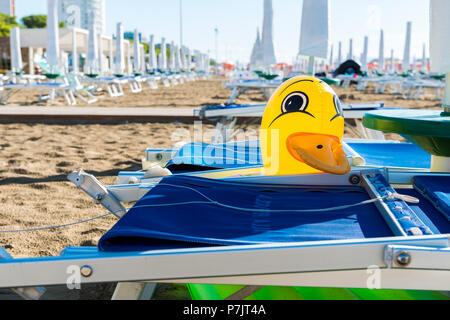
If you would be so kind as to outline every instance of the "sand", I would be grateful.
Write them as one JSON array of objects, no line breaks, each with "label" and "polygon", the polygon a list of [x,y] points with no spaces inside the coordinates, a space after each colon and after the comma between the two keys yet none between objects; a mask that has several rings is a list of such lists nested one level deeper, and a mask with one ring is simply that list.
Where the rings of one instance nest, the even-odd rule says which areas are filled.
[{"label": "sand", "polygon": [[[90,198],[66,180],[66,175],[72,171],[81,168],[97,177],[104,184],[116,184],[118,171],[126,170],[133,171],[141,169],[141,160],[147,147],[170,148],[174,142],[170,139],[171,133],[178,129],[183,129],[192,132],[192,124],[175,122],[168,123],[77,124],[13,123],[0,124],[0,231],[43,227],[64,224],[99,216],[106,213],[102,207],[95,205]],[[0,233],[0,245],[15,257],[31,257],[56,255],[67,246],[96,246],[101,236],[113,226],[116,221],[112,216],[80,225],[45,231],[19,233]],[[142,107],[200,107],[205,104],[218,104],[226,102],[231,93],[222,86],[223,79],[185,83],[174,88],[146,89],[142,94],[128,94],[124,97],[112,99],[103,95],[97,105],[101,106]],[[334,88],[344,102],[367,102],[384,101],[390,107],[421,108],[439,108],[440,104],[431,96],[422,96],[419,101],[409,101],[389,94],[377,95],[373,93],[373,88],[364,93],[350,89]],[[241,96],[236,103],[262,103],[264,99],[260,92]],[[32,105],[33,95],[14,95],[11,103],[19,105]],[[258,119],[249,126],[247,122],[239,125],[243,128],[258,129]],[[355,137],[353,130],[346,129],[346,137]],[[204,127],[211,130],[214,125],[208,124]],[[57,108],[63,101],[54,104]]]}]

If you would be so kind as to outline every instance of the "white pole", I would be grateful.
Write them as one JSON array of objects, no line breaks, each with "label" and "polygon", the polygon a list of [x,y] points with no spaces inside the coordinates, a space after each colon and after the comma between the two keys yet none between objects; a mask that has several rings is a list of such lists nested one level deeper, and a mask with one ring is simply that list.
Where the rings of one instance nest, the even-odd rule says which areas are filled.
[{"label": "white pole", "polygon": [[130,75],[132,74],[132,69],[133,69],[131,61],[131,45],[129,41],[127,39],[126,43],[127,49],[127,59],[126,64],[127,70],[127,74]]},{"label": "white pole", "polygon": [[338,57],[337,66],[339,67],[342,63],[342,42],[339,42],[338,49]]},{"label": "white pole", "polygon": [[179,2],[180,8],[180,48],[183,44],[183,7],[182,0],[180,0],[180,4]]},{"label": "white pole", "polygon": [[72,62],[73,72],[74,74],[78,74],[79,72],[79,62],[77,38],[77,30],[74,28],[72,31]]},{"label": "white pole", "polygon": [[164,38],[162,38],[161,47],[161,70],[164,72],[168,71],[167,70],[168,65],[167,62],[167,54],[166,39]]},{"label": "white pole", "polygon": [[150,36],[149,47],[149,64],[150,72],[154,72],[157,68],[157,59],[156,55],[154,39],[154,35],[152,35]]},{"label": "white pole", "polygon": [[103,37],[101,33],[98,35],[98,39],[99,59],[99,69],[100,75],[103,75],[105,71],[104,66],[105,66],[104,55],[103,50],[104,52],[103,45]]},{"label": "white pole", "polygon": [[134,73],[136,73],[140,72],[141,68],[140,44],[139,33],[137,29],[135,29],[134,36],[134,54],[133,59]]},{"label": "white pole", "polygon": [[124,46],[124,42],[123,27],[122,23],[118,23],[117,25],[116,46],[116,52],[115,71],[116,75],[123,75],[124,73],[125,67]]},{"label": "white pole", "polygon": [[334,47],[332,44],[331,47],[330,55],[329,66],[331,71],[333,68],[333,58],[334,60],[333,53],[334,55],[333,49],[334,51]]},{"label": "white pole", "polygon": [[87,64],[88,68],[88,73],[92,75],[93,74],[97,74],[99,71],[99,61],[98,51],[99,53],[98,46],[98,36],[96,28],[95,16],[94,12],[91,12],[90,17],[89,33],[88,54]]},{"label": "white pole", "polygon": [[60,73],[60,50],[59,35],[58,12],[58,0],[47,0],[47,56],[48,63],[50,67],[50,73],[55,75]]},{"label": "white pole", "polygon": [[20,34],[20,29],[17,27],[15,27],[11,29],[10,34],[10,45],[11,65],[11,69],[13,73],[17,73],[21,71],[23,67],[23,64],[21,51]]},{"label": "white pole", "polygon": [[426,53],[426,45],[424,42],[423,46],[423,50],[422,63],[422,70],[426,72],[427,68]]},{"label": "white pole", "polygon": [[361,62],[362,67],[362,71],[367,72],[368,70],[368,40],[369,42],[368,36],[365,36],[364,39],[364,47]]},{"label": "white pole", "polygon": [[394,73],[395,69],[395,64],[394,51],[395,50],[391,49],[391,53],[390,66],[390,72],[393,73]]},{"label": "white pole", "polygon": [[384,49],[384,32],[382,29],[380,32],[380,38],[379,57],[379,69],[378,67],[379,72],[383,72],[385,68],[385,64]]},{"label": "white pole", "polygon": [[350,39],[349,44],[349,50],[348,59],[353,59],[353,39]]},{"label": "white pole", "polygon": [[402,67],[402,71],[405,72],[409,70],[410,66],[410,58],[411,42],[411,38],[412,22],[407,22],[407,27],[405,44],[403,62]]}]

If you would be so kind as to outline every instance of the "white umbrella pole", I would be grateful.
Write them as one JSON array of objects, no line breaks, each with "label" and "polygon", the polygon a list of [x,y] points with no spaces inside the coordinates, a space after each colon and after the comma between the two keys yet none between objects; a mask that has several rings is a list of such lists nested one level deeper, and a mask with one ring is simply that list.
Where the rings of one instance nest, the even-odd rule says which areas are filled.
[{"label": "white umbrella pole", "polygon": [[353,59],[353,39],[350,39],[349,42],[349,50],[348,59]]},{"label": "white umbrella pole", "polygon": [[426,52],[426,45],[424,42],[423,47],[422,64],[422,70],[425,71],[427,70]]},{"label": "white umbrella pole", "polygon": [[333,53],[334,47],[335,46],[331,45],[330,58],[329,63],[329,67],[331,71],[333,68],[333,62],[334,56],[333,58],[334,51]]},{"label": "white umbrella pole", "polygon": [[167,70],[168,65],[167,64],[167,54],[166,39],[164,38],[162,38],[161,47],[161,68],[163,72],[166,72]]},{"label": "white umbrella pole", "polygon": [[408,71],[410,67],[410,60],[411,40],[411,36],[412,22],[408,22],[407,25],[406,39],[405,42],[404,55],[402,69],[404,72]]},{"label": "white umbrella pole", "polygon": [[342,42],[339,42],[338,49],[338,63],[337,61],[338,67],[342,64]]},{"label": "white umbrella pole", "polygon": [[23,67],[22,54],[21,55],[20,33],[20,29],[17,27],[15,27],[11,29],[10,34],[11,65],[11,69],[13,73],[17,73],[21,71]]},{"label": "white umbrella pole", "polygon": [[382,29],[380,32],[380,39],[379,56],[379,71],[382,72],[384,71],[385,67],[384,49],[384,32]]},{"label": "white umbrella pole", "polygon": [[98,36],[99,62],[99,69],[100,75],[103,75],[105,72],[105,68],[104,70],[105,65],[104,54],[103,42],[103,38],[102,34],[99,34]]},{"label": "white umbrella pole", "polygon": [[391,52],[390,67],[390,71],[393,73],[395,70],[395,62],[394,55],[394,51],[392,48]]},{"label": "white umbrella pole", "polygon": [[134,55],[133,60],[134,72],[136,73],[140,72],[141,68],[141,59],[140,44],[139,33],[137,29],[135,29],[134,36]]},{"label": "white umbrella pole", "polygon": [[77,30],[74,28],[72,32],[72,67],[74,75],[79,73],[79,58],[78,53],[77,34]]},{"label": "white umbrella pole", "polygon": [[89,33],[88,54],[88,73],[92,75],[92,74],[96,74],[99,72],[98,67],[99,63],[98,46],[98,36],[96,28],[95,20],[95,16],[94,12],[91,12],[90,17]]},{"label": "white umbrella pole", "polygon": [[59,74],[60,68],[60,49],[59,36],[58,13],[58,0],[47,0],[47,56],[48,62],[50,69],[50,73],[55,74]]},{"label": "white umbrella pole", "polygon": [[362,66],[362,70],[366,72],[368,71],[368,40],[369,42],[368,36],[365,36],[364,39],[364,46],[363,53],[361,61]]},{"label": "white umbrella pole", "polygon": [[116,46],[115,73],[118,75],[122,75],[124,74],[125,64],[124,54],[123,31],[123,27],[122,23],[118,23],[117,25]]},{"label": "white umbrella pole", "polygon": [[154,35],[152,35],[150,36],[149,49],[149,67],[151,72],[154,72],[155,69],[157,69],[157,61],[155,48],[154,39]]}]

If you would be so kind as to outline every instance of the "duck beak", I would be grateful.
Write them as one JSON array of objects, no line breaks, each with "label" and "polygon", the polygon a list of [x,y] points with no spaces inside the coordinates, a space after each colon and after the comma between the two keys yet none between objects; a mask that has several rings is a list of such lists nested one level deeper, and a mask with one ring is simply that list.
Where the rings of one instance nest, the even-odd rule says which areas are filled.
[{"label": "duck beak", "polygon": [[299,161],[304,163],[320,171],[338,175],[343,175],[348,173],[352,169],[339,139],[334,136],[319,134],[297,133],[290,136],[287,140],[287,147],[292,156]]}]

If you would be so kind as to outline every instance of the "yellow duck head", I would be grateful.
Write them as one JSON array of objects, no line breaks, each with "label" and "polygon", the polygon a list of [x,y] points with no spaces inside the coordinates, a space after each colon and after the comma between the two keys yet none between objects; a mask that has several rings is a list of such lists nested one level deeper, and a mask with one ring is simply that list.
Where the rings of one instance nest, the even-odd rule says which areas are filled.
[{"label": "yellow duck head", "polygon": [[309,76],[300,76],[291,79],[282,84],[273,94],[266,107],[261,126],[261,144],[265,175],[294,175],[320,173],[329,173],[342,175],[348,173],[351,168],[343,149],[341,141],[344,133],[344,122],[343,113],[339,99],[331,87],[319,79]]}]

